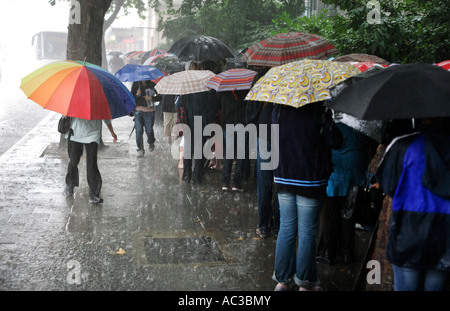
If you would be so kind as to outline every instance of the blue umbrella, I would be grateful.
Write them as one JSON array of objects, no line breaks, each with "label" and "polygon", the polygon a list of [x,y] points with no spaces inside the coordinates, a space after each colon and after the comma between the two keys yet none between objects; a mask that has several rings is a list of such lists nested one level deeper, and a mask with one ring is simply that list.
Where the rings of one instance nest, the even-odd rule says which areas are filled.
[{"label": "blue umbrella", "polygon": [[141,81],[154,80],[165,76],[165,74],[155,67],[153,66],[129,64],[128,64],[118,71],[115,75],[120,81],[125,82],[132,82]]}]

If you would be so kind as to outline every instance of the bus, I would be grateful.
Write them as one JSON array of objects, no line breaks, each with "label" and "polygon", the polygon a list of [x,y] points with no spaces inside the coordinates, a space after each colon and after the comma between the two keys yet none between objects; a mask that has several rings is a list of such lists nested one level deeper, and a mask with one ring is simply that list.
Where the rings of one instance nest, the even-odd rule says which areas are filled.
[{"label": "bus", "polygon": [[45,62],[50,61],[66,60],[66,56],[67,44],[68,33],[63,32],[42,31],[32,36],[32,44],[34,55],[36,60]]}]

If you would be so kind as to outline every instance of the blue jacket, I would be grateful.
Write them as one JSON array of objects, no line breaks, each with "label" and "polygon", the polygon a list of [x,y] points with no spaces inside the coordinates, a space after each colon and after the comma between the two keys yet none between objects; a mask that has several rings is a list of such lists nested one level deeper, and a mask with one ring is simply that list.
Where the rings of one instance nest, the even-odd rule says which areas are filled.
[{"label": "blue jacket", "polygon": [[297,108],[281,105],[274,105],[272,117],[272,124],[279,124],[279,139],[272,148],[272,152],[278,152],[279,158],[279,164],[274,173],[275,188],[277,192],[282,192],[287,191],[301,196],[317,198],[326,196],[326,189],[329,177],[332,172],[331,153],[331,148],[338,148],[342,143],[342,136],[339,130],[334,123],[330,114],[326,113],[322,101]]},{"label": "blue jacket", "polygon": [[369,148],[368,149],[369,139],[364,134],[342,123],[338,123],[336,124],[343,136],[343,143],[341,148],[335,149],[332,150],[332,161],[334,170],[329,179],[327,190],[327,196],[331,197],[346,196],[353,185],[361,185],[366,177],[369,160],[368,158]]},{"label": "blue jacket", "polygon": [[396,140],[392,143],[376,175],[378,181],[386,194],[392,197],[392,214],[390,219],[386,252],[387,259],[395,265],[407,267],[450,271],[450,134],[419,133]]}]

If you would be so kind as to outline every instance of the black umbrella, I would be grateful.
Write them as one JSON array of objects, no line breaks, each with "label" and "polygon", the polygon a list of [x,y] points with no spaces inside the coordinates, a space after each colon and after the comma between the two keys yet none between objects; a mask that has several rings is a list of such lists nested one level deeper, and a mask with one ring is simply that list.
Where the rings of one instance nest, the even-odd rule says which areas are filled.
[{"label": "black umbrella", "polygon": [[177,55],[180,61],[193,61],[216,60],[226,60],[224,59],[235,57],[236,51],[226,43],[216,38],[204,35],[200,36],[185,37],[175,42],[168,52]]},{"label": "black umbrella", "polygon": [[352,84],[351,78],[346,80],[347,86],[330,102],[329,106],[336,111],[347,113],[359,119],[368,120],[379,120],[446,117],[450,115],[450,72],[432,64],[409,64],[405,65],[396,65],[388,68],[367,78],[363,79]]}]

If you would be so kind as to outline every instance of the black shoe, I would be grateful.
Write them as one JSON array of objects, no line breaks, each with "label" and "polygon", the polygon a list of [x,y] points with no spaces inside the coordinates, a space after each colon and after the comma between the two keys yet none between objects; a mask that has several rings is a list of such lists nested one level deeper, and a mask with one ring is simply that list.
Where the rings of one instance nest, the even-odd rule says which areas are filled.
[{"label": "black shoe", "polygon": [[69,186],[66,186],[65,193],[66,197],[73,197],[74,195],[74,188]]},{"label": "black shoe", "polygon": [[154,151],[155,147],[155,145],[153,144],[149,144],[149,150],[150,152]]},{"label": "black shoe", "polygon": [[89,203],[94,204],[98,204],[103,203],[103,199],[99,197],[95,196],[93,197],[91,197],[89,201]]}]

